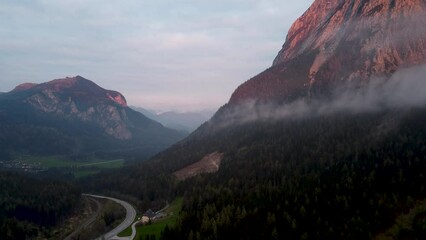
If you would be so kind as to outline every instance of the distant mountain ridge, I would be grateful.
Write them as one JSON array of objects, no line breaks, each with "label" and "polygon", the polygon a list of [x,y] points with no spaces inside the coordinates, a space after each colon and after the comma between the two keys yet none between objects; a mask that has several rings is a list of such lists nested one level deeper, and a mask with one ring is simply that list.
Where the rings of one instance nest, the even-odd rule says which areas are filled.
[{"label": "distant mountain ridge", "polygon": [[[11,91],[0,96],[0,120],[3,126],[9,126],[20,129],[24,127],[30,127],[35,133],[42,129],[50,131],[55,135],[49,141],[55,138],[67,139],[73,143],[63,144],[66,152],[73,152],[81,150],[88,150],[137,148],[141,150],[146,149],[151,154],[168,146],[181,139],[184,135],[178,132],[164,127],[160,124],[129,108],[124,96],[118,92],[104,89],[93,82],[80,76],[59,79],[39,84],[21,84]],[[80,144],[82,139],[86,141],[95,140],[89,144]],[[9,145],[8,149],[12,149],[17,146],[12,146],[5,141],[4,145]],[[3,137],[6,138],[7,129],[3,129]],[[27,139],[24,143],[30,145],[31,139]],[[41,138],[48,136],[44,134]],[[26,148],[20,144],[21,148]]]},{"label": "distant mountain ridge", "polygon": [[191,132],[198,128],[202,124],[207,121],[213,116],[214,112],[209,110],[188,112],[181,112],[169,111],[161,113],[156,113],[153,111],[138,107],[131,107],[135,110],[140,112],[146,116],[154,120],[159,122],[165,126],[177,130]]}]

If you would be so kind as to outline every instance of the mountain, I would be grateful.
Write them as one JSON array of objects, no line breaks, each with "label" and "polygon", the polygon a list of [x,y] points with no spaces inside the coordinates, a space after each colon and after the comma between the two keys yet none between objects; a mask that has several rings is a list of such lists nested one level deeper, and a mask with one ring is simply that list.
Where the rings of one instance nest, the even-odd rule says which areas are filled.
[{"label": "mountain", "polygon": [[[425,237],[426,160],[426,80],[425,31],[424,27],[426,2],[415,0],[370,1],[366,0],[317,0],[293,25],[281,50],[270,68],[239,86],[232,95],[229,102],[219,109],[214,116],[183,140],[135,168],[122,170],[114,174],[113,181],[100,177],[91,179],[83,184],[89,189],[99,189],[137,196],[146,207],[157,207],[177,196],[184,196],[184,204],[177,227],[164,229],[163,239],[421,239]],[[193,168],[213,153],[220,156],[213,171],[196,172],[184,180],[176,178],[174,174]],[[135,182],[130,176],[140,176]]]},{"label": "mountain", "polygon": [[207,113],[203,114],[202,112],[185,112],[181,113],[170,111],[169,112],[165,112],[157,115],[158,121],[168,127],[175,129],[191,132],[198,128],[201,124],[209,120],[213,113],[209,114]]},{"label": "mountain", "polygon": [[92,82],[80,76],[58,79],[40,84],[25,83],[18,86],[11,91],[0,96],[0,136],[1,152],[3,156],[12,155],[19,153],[32,154],[83,154],[97,152],[131,152],[135,151],[147,156],[159,151],[181,139],[184,135],[176,131],[164,127],[160,124],[129,108],[123,95],[118,92],[104,89]]},{"label": "mountain", "polygon": [[272,67],[241,85],[232,95],[230,103],[235,104],[248,99],[268,100],[273,99],[292,99],[301,95],[317,94],[327,90],[332,86],[338,83],[350,81],[362,84],[376,77],[388,77],[399,69],[426,63],[426,31],[424,27],[426,23],[426,3],[422,0],[380,0],[376,1],[360,0],[343,1],[339,0],[316,0],[306,12],[293,24],[288,33],[285,43],[273,62]]},{"label": "mountain", "polygon": [[131,106],[132,109],[141,113],[145,116],[153,120],[158,121],[156,118],[157,118],[157,114],[154,110],[150,110],[140,107]]},{"label": "mountain", "polygon": [[180,131],[191,132],[198,128],[202,124],[207,121],[213,116],[214,112],[206,110],[202,111],[186,112],[181,112],[169,111],[156,114],[154,111],[150,111],[143,108],[137,107],[131,107],[135,110],[140,112],[146,116],[154,120],[159,122],[165,126],[169,128],[175,129]]}]

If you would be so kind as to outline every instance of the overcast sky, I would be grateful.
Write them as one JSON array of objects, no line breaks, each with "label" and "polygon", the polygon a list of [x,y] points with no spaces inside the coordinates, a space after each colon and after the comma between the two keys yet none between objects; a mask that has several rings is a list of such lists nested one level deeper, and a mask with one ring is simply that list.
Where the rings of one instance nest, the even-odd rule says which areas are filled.
[{"label": "overcast sky", "polygon": [[226,103],[234,90],[242,83],[270,66],[275,56],[280,49],[290,26],[309,6],[314,0],[148,0],[21,0],[17,1],[0,0],[0,92],[7,92],[22,82],[32,82],[39,83],[62,77],[80,75],[95,82],[105,88],[119,91],[127,98],[128,104],[162,111],[169,110],[183,111],[216,108]]}]

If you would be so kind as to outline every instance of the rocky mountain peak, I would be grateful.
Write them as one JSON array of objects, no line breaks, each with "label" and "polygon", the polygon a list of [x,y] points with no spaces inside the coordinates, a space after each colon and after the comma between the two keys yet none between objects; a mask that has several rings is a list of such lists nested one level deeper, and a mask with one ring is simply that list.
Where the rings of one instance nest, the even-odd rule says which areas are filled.
[{"label": "rocky mountain peak", "polygon": [[373,77],[388,77],[399,69],[426,63],[426,0],[316,0],[304,14],[294,22],[288,33],[285,43],[273,62],[272,67],[239,87],[232,96],[230,102],[235,103],[249,99],[267,99],[293,95],[302,92],[308,92],[341,81],[367,81]]},{"label": "rocky mountain peak", "polygon": [[31,90],[31,94],[40,93],[38,92],[53,94],[63,98],[71,98],[78,99],[83,102],[91,103],[112,102],[118,105],[123,107],[127,107],[127,103],[125,98],[120,92],[105,89],[93,82],[80,76],[76,76],[74,77],[69,77],[58,79],[53,80],[45,83],[37,84],[30,83],[26,83],[19,85],[13,90],[10,92],[12,93],[20,91]]},{"label": "rocky mountain peak", "polygon": [[128,117],[126,113],[127,108],[127,103],[125,98],[120,92],[104,89],[93,82],[80,76],[57,79],[39,84],[21,84],[6,95],[8,97],[30,105],[39,111],[68,119],[77,119],[86,122],[93,122],[102,127],[106,133],[118,139],[132,139],[132,134],[129,128]]},{"label": "rocky mountain peak", "polygon": [[[298,55],[302,54],[306,51],[319,50],[321,55],[331,55],[335,49],[340,44],[355,41],[359,42],[363,46],[359,50],[365,53],[374,49],[381,48],[390,48],[397,51],[395,55],[404,55],[403,48],[401,41],[409,43],[423,43],[426,35],[426,30],[423,25],[426,21],[425,15],[426,3],[424,0],[380,0],[373,1],[367,0],[353,0],[349,1],[341,0],[317,0],[312,5],[300,18],[296,20],[289,31],[287,39],[282,49],[274,61],[274,65],[287,61]],[[423,54],[419,59],[423,59]],[[377,56],[380,53],[376,51]],[[407,56],[408,59],[413,56]]]}]

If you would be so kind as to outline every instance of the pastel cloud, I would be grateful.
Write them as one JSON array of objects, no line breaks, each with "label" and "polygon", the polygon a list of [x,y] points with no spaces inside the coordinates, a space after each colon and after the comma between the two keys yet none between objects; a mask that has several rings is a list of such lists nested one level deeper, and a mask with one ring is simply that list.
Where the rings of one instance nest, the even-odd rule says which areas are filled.
[{"label": "pastel cloud", "polygon": [[25,0],[21,1],[0,1],[0,69],[2,73],[0,92],[10,90],[16,85],[23,82],[42,82],[65,76],[81,75],[94,81],[106,88],[118,90],[124,94],[131,105],[168,110],[174,108],[182,110],[216,107],[225,103],[235,88],[249,78],[268,67],[284,41],[286,33],[292,22],[306,10],[313,0],[293,1],[271,0],[219,0],[215,1],[199,0],[152,0],[146,1],[132,0],[114,1],[92,0]]}]

